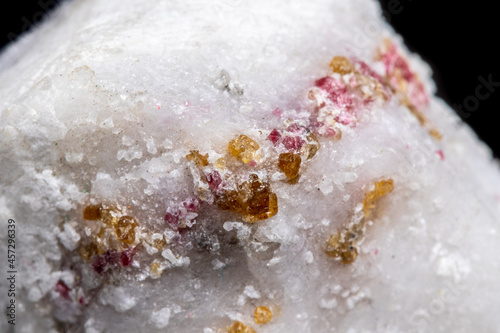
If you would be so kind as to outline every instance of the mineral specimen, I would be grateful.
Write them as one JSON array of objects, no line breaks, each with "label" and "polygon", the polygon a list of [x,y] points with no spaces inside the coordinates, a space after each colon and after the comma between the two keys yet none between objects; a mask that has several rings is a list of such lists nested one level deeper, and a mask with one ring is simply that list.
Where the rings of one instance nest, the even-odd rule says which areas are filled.
[{"label": "mineral specimen", "polygon": [[[15,299],[15,332],[247,332],[270,333],[347,332],[495,332],[500,326],[498,292],[500,236],[500,171],[490,152],[435,93],[430,68],[416,55],[409,53],[401,38],[383,21],[379,5],[373,0],[265,1],[188,1],[75,0],[63,2],[49,19],[0,54],[0,241],[15,248],[0,247],[3,272],[15,271],[15,297],[9,293],[13,283],[0,282],[0,302],[6,311]],[[0,321],[0,333],[14,327],[5,318]]]}]

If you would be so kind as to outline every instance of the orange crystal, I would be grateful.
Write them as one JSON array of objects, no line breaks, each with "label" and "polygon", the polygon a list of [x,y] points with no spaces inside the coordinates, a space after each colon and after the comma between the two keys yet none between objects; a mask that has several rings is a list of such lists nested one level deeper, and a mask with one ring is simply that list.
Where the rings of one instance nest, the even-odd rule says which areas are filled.
[{"label": "orange crystal", "polygon": [[150,268],[154,279],[155,278],[159,278],[161,276],[162,272],[162,270],[159,263],[155,261],[156,262],[151,263]]},{"label": "orange crystal", "polygon": [[152,244],[157,250],[161,251],[166,245],[166,241],[164,237],[160,238],[162,239],[155,239]]},{"label": "orange crystal", "polygon": [[136,220],[130,216],[123,216],[119,218],[119,219],[117,224],[115,228],[116,234],[119,240],[124,243],[131,245],[135,242],[135,229],[138,225]]},{"label": "orange crystal", "polygon": [[321,147],[316,135],[312,132],[308,134],[306,138],[308,142],[308,153],[307,160],[311,159],[314,157]]},{"label": "orange crystal", "polygon": [[245,163],[248,163],[253,160],[258,160],[259,158],[257,151],[260,147],[257,142],[245,135],[240,135],[239,137],[234,139],[229,142],[228,148],[231,154]]},{"label": "orange crystal", "polygon": [[366,194],[363,203],[363,209],[364,219],[368,218],[376,207],[376,202],[377,204],[378,199],[384,196],[393,191],[394,187],[394,183],[392,179],[384,180],[375,183],[375,188],[371,191]]},{"label": "orange crystal", "polygon": [[341,56],[335,56],[330,63],[330,67],[334,73],[338,73],[342,75],[348,74],[354,71],[354,67],[352,63],[345,57]]},{"label": "orange crystal", "polygon": [[256,324],[260,325],[268,323],[272,318],[272,313],[270,309],[264,306],[260,306],[255,308],[254,316]]},{"label": "orange crystal", "polygon": [[285,174],[288,179],[292,179],[296,178],[299,174],[300,167],[301,163],[301,158],[299,154],[289,153],[283,153],[279,155],[278,168]]},{"label": "orange crystal", "polygon": [[345,264],[349,264],[353,262],[358,257],[358,252],[356,246],[355,239],[351,239],[347,240],[344,235],[338,232],[331,236],[327,243],[326,254],[331,257],[338,258]]},{"label": "orange crystal", "polygon": [[83,213],[83,218],[86,220],[99,220],[101,217],[102,206],[100,205],[89,205],[85,207]]},{"label": "orange crystal", "polygon": [[200,154],[198,150],[191,150],[190,152],[186,157],[188,160],[193,161],[197,164],[198,167],[203,167],[208,165],[208,154],[202,155]]},{"label": "orange crystal", "polygon": [[394,183],[392,179],[377,181],[374,185],[374,189],[365,194],[365,198],[363,202],[363,219],[357,223],[347,226],[341,231],[339,231],[332,235],[328,240],[325,252],[328,256],[340,259],[345,264],[350,264],[354,262],[358,255],[357,243],[359,242],[365,233],[366,223],[376,207],[377,201],[382,197],[393,191],[394,187]]},{"label": "orange crystal", "polygon": [[79,254],[81,258],[88,262],[89,262],[91,257],[95,254],[97,253],[97,247],[94,243],[90,243],[90,244],[83,246],[82,245],[79,249]]},{"label": "orange crystal", "polygon": [[255,329],[254,331],[252,328],[245,325],[241,322],[239,321],[235,321],[228,330],[228,333],[255,333]]},{"label": "orange crystal", "polygon": [[277,195],[272,192],[269,184],[263,181],[255,174],[250,174],[249,180],[237,186],[237,190],[233,190],[227,191],[217,196],[215,202],[219,208],[237,213],[242,213],[244,221],[253,223],[262,220],[267,219],[275,215],[278,211]]}]

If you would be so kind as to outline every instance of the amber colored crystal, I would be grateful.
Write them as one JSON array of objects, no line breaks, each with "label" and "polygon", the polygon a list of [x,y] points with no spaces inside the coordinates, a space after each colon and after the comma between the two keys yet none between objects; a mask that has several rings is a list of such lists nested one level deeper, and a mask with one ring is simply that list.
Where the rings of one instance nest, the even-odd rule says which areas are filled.
[{"label": "amber colored crystal", "polygon": [[358,252],[354,240],[348,240],[339,232],[335,233],[337,234],[332,235],[328,241],[326,250],[326,254],[331,257],[338,258],[345,264],[349,264],[353,262],[358,257]]},{"label": "amber colored crystal", "polygon": [[115,207],[111,208],[103,208],[101,211],[101,218],[103,223],[109,226],[116,226],[116,225],[118,221],[118,216],[119,212],[117,211]]},{"label": "amber colored crystal", "polygon": [[118,238],[122,243],[131,244],[135,243],[135,229],[138,225],[136,221],[133,217],[129,216],[123,216],[119,218],[119,219],[117,224],[115,228],[116,234]]},{"label": "amber colored crystal", "polygon": [[240,186],[240,192],[244,198],[242,205],[243,220],[247,222],[255,222],[272,217],[276,214],[278,210],[276,194],[272,192],[269,184],[263,181],[255,174],[251,174],[248,181],[244,183]]},{"label": "amber colored crystal", "polygon": [[439,141],[441,140],[443,136],[442,135],[437,129],[433,128],[429,130],[429,134],[435,139]]},{"label": "amber colored crystal", "polygon": [[154,239],[152,243],[153,247],[160,251],[166,246],[166,241],[164,237],[160,238],[162,239]]},{"label": "amber colored crystal", "polygon": [[316,135],[312,132],[308,134],[306,138],[308,142],[308,153],[307,160],[311,159],[314,157],[321,147]]},{"label": "amber colored crystal", "polygon": [[88,262],[89,262],[91,257],[95,254],[97,253],[97,248],[95,244],[94,243],[90,243],[90,244],[83,246],[82,245],[79,249],[79,254],[81,258]]},{"label": "amber colored crystal", "polygon": [[376,203],[378,199],[393,191],[394,187],[394,183],[392,179],[384,180],[375,183],[375,188],[371,191],[366,194],[363,203],[363,209],[364,219],[368,218],[376,207]]},{"label": "amber colored crystal", "polygon": [[264,306],[255,307],[254,316],[256,324],[261,325],[268,323],[272,318],[272,313],[270,309]]},{"label": "amber colored crystal", "polygon": [[354,67],[352,63],[345,57],[341,56],[335,56],[330,63],[330,67],[334,73],[338,73],[342,75],[348,74],[354,71]]},{"label": "amber colored crystal", "polygon": [[355,261],[358,255],[357,243],[359,242],[364,234],[366,226],[366,223],[374,210],[375,210],[378,199],[393,191],[394,187],[394,183],[392,179],[375,182],[374,189],[365,194],[365,197],[363,203],[363,219],[357,223],[346,227],[341,231],[339,231],[334,234],[328,239],[325,251],[326,254],[331,257],[338,258],[345,264],[349,264]]},{"label": "amber colored crystal", "polygon": [[227,210],[237,213],[242,213],[244,221],[253,223],[262,220],[267,219],[275,215],[278,211],[278,204],[276,194],[272,192],[269,184],[263,181],[255,174],[251,174],[248,181],[246,181],[239,185],[236,190],[225,191],[224,193],[217,195],[215,202],[220,209]]},{"label": "amber colored crystal", "polygon": [[299,154],[289,153],[283,153],[279,155],[278,166],[281,171],[285,174],[288,179],[293,179],[299,175],[299,171],[301,163],[301,158]]},{"label": "amber colored crystal", "polygon": [[245,325],[241,322],[239,321],[235,321],[229,328],[227,332],[230,333],[255,333],[255,329],[254,331],[252,328]]},{"label": "amber colored crystal", "polygon": [[245,135],[240,135],[239,137],[234,139],[229,142],[228,148],[230,153],[235,157],[239,159],[245,163],[248,163],[253,160],[257,160],[258,156],[257,151],[260,147],[257,142]]},{"label": "amber colored crystal", "polygon": [[101,215],[102,207],[101,205],[89,205],[85,207],[83,213],[83,218],[86,220],[97,220],[101,219]]},{"label": "amber colored crystal", "polygon": [[408,108],[411,113],[416,117],[419,122],[419,123],[421,126],[425,126],[427,122],[427,120],[425,116],[419,111],[418,111],[416,107],[414,106],[409,102],[403,102]]},{"label": "amber colored crystal", "polygon": [[236,213],[242,211],[242,200],[238,191],[232,190],[230,190],[216,196],[215,202],[220,209],[224,210],[228,210]]},{"label": "amber colored crystal", "polygon": [[217,159],[214,164],[216,168],[221,169],[225,169],[226,167],[226,162],[224,158],[222,157],[221,157]]},{"label": "amber colored crystal", "polygon": [[188,160],[193,161],[197,164],[198,167],[203,167],[208,165],[208,154],[202,155],[200,154],[198,150],[191,150],[190,152],[186,157]]},{"label": "amber colored crystal", "polygon": [[151,263],[150,268],[154,278],[157,278],[161,276],[162,272],[161,268],[159,263],[155,261],[156,262]]}]

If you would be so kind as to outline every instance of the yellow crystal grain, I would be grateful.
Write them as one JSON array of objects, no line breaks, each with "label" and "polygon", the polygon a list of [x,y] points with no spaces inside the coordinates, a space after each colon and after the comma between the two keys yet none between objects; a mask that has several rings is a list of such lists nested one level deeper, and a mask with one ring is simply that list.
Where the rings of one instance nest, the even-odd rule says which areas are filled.
[{"label": "yellow crystal grain", "polygon": [[249,163],[253,160],[258,161],[260,158],[258,154],[257,151],[260,147],[257,142],[245,135],[240,135],[239,137],[234,139],[230,141],[228,147],[229,151],[232,155],[245,163]]},{"label": "yellow crystal grain", "polygon": [[230,333],[257,333],[252,328],[247,326],[241,322],[239,321],[235,321],[229,328],[227,332]]},{"label": "yellow crystal grain", "polygon": [[271,310],[267,307],[263,306],[259,306],[258,308],[257,306],[254,312],[254,317],[256,324],[261,325],[268,323],[272,318],[272,314]]}]

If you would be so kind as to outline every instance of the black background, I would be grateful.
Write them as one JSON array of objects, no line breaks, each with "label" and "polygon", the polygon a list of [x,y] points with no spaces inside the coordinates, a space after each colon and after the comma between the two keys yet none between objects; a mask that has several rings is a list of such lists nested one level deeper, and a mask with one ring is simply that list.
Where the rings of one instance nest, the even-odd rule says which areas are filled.
[{"label": "black background", "polygon": [[[498,24],[496,5],[496,1],[468,1],[406,0],[379,0],[386,14],[386,18],[403,37],[410,50],[420,54],[434,69],[434,78],[438,87],[438,95],[450,105],[463,104],[464,99],[475,94],[479,76],[486,78],[491,74],[494,82],[500,82],[500,72],[498,63],[500,59],[499,42],[497,35],[500,31]],[[53,6],[54,0],[42,0],[46,5],[42,9],[37,0],[27,1],[16,0],[5,3],[0,14],[0,46],[7,44],[13,37],[28,29],[29,24],[36,24],[45,12]],[[496,157],[500,157],[500,141],[497,136],[498,126],[496,121],[500,103],[500,87],[485,100],[480,102],[478,108],[465,119],[476,132],[494,151]]]}]

